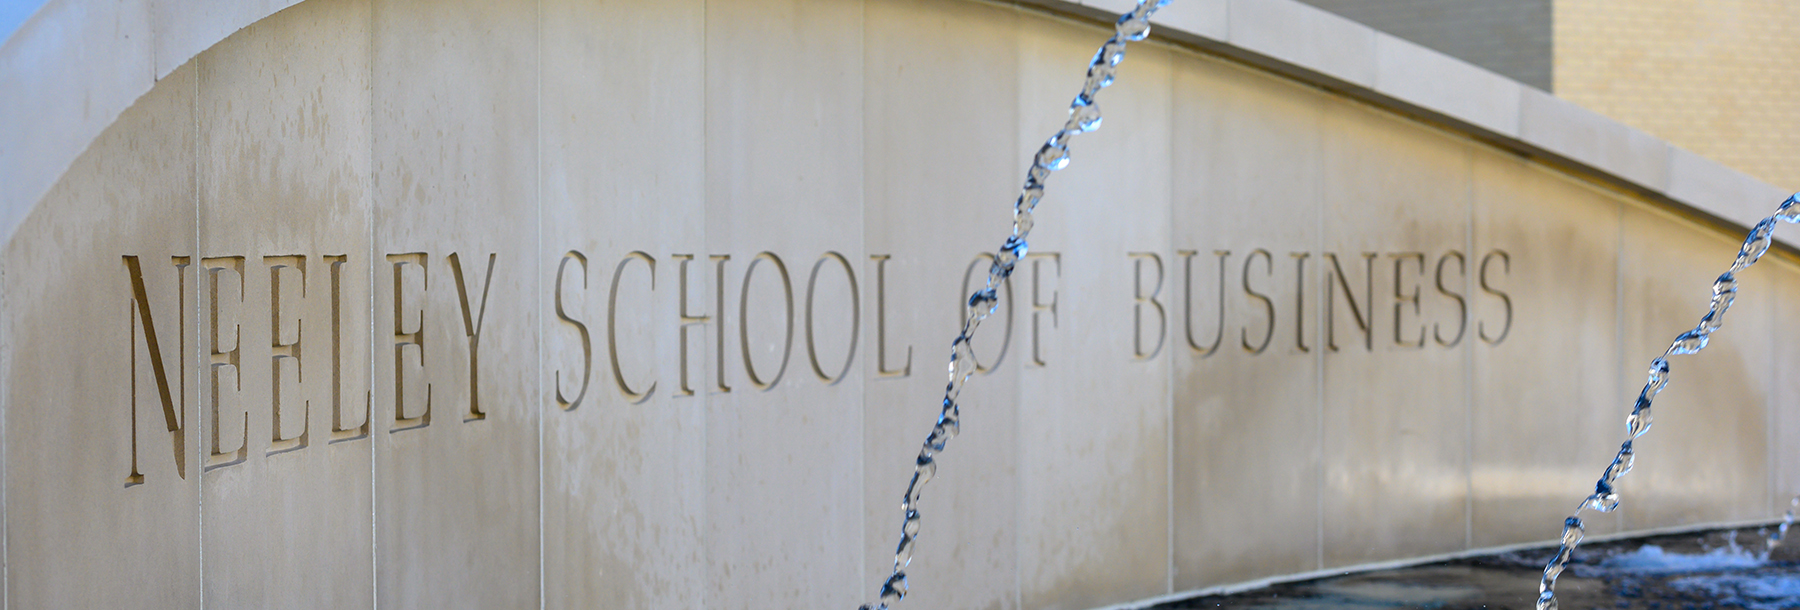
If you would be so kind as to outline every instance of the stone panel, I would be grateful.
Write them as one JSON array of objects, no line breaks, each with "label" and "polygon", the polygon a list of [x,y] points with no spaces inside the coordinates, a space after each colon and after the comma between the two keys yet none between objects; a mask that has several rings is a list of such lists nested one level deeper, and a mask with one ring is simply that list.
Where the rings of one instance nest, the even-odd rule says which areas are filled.
[{"label": "stone panel", "polygon": [[[1173,61],[1168,48],[1142,43],[1131,46],[1114,85],[1098,96],[1105,127],[1073,140],[1070,166],[1051,177],[1031,235],[1032,253],[1053,254],[1055,291],[1030,288],[1057,305],[1051,326],[1035,330],[1043,340],[1037,361],[1020,372],[1020,437],[1032,441],[1021,444],[1020,579],[1022,606],[1036,608],[1085,608],[1168,593],[1169,539],[1168,495],[1170,346],[1167,298],[1172,255],[1169,205]],[[1082,85],[1081,69],[1108,32],[1095,28],[1040,21],[1022,29],[1018,166],[1023,168],[1044,140],[1067,121],[1067,104]]]},{"label": "stone panel", "polygon": [[374,277],[373,358],[377,601],[383,607],[521,607],[539,600],[538,318],[539,314],[537,169],[537,25],[534,12],[504,5],[383,0],[374,5],[374,248],[380,259]]},{"label": "stone panel", "polygon": [[[862,3],[843,0],[807,0],[780,4],[714,3],[706,7],[706,198],[704,225],[707,255],[725,255],[724,360],[719,379],[732,390],[706,399],[706,518],[708,605],[721,608],[852,607],[867,594],[862,543],[864,511],[854,503],[862,488],[863,370],[854,366],[835,383],[824,382],[813,372],[806,349],[805,293],[813,267],[832,252],[863,270],[863,151]],[[845,309],[820,309],[820,328],[843,328]],[[840,335],[815,339],[836,354],[847,341]],[[835,283],[840,278],[827,260],[819,276]],[[825,303],[844,303],[842,293],[815,297]]]},{"label": "stone panel", "polygon": [[542,131],[542,245],[536,262],[544,353],[538,376],[542,389],[534,406],[543,416],[544,599],[547,608],[695,608],[705,604],[705,408],[717,380],[717,269],[704,240],[704,151],[702,2],[690,0],[645,4],[552,0],[543,4]]},{"label": "stone panel", "polygon": [[[1444,275],[1472,306],[1469,326],[1462,330],[1473,342],[1471,445],[1471,544],[1483,547],[1553,539],[1559,535],[1561,521],[1591,488],[1623,439],[1623,419],[1634,391],[1612,383],[1619,362],[1617,285],[1621,204],[1616,197],[1516,157],[1481,151],[1474,156],[1474,247],[1465,261],[1448,261]],[[1588,532],[1597,534],[1617,531],[1614,517],[1588,517]]]},{"label": "stone panel", "polygon": [[[1778,340],[1773,345],[1774,352],[1770,364],[1772,385],[1770,409],[1768,418],[1770,450],[1769,468],[1771,509],[1768,514],[1778,516],[1791,509],[1800,517],[1800,507],[1792,503],[1800,493],[1800,411],[1786,406],[1800,403],[1800,377],[1784,374],[1800,365],[1800,346],[1791,341]],[[1796,328],[1792,316],[1785,314],[1800,306],[1800,267],[1785,258],[1764,261],[1758,265],[1773,265],[1772,280],[1761,285],[1775,296],[1771,332],[1778,337],[1788,337]],[[1778,233],[1793,231],[1791,225],[1776,229]]]},{"label": "stone panel", "polygon": [[200,605],[200,449],[204,419],[197,416],[199,346],[192,333],[196,326],[195,130],[196,70],[181,68],[129,109],[80,156],[8,244],[4,258],[8,367],[4,384],[8,602],[23,607],[196,607]]},{"label": "stone panel", "polygon": [[1328,107],[1322,125],[1322,246],[1317,271],[1322,323],[1323,562],[1326,567],[1360,564],[1389,558],[1449,552],[1466,546],[1454,533],[1467,525],[1468,354],[1471,349],[1496,349],[1473,335],[1439,341],[1433,330],[1458,321],[1456,301],[1424,280],[1452,252],[1468,252],[1472,144],[1407,121],[1347,104]]},{"label": "stone panel", "polygon": [[1319,367],[1318,281],[1320,193],[1320,128],[1326,97],[1216,60],[1184,55],[1177,60],[1175,83],[1173,220],[1176,257],[1170,261],[1171,353],[1174,363],[1172,442],[1174,587],[1179,590],[1319,569]]},{"label": "stone panel", "polygon": [[214,364],[201,372],[203,527],[206,602],[208,606],[277,608],[366,607],[373,603],[369,361],[371,250],[369,3],[361,0],[322,0],[299,5],[239,32],[196,59],[199,77],[199,198],[201,259],[197,261],[202,355]]},{"label": "stone panel", "polygon": [[[1670,357],[1671,380],[1655,401],[1653,428],[1638,441],[1635,468],[1620,483],[1624,527],[1635,529],[1752,519],[1765,516],[1768,499],[1766,414],[1771,388],[1768,363],[1773,355],[1772,316],[1778,265],[1759,265],[1739,274],[1740,290],[1724,326],[1701,354]],[[1677,335],[1692,328],[1707,310],[1714,280],[1729,268],[1741,242],[1661,212],[1634,205],[1625,207],[1621,235],[1621,337],[1619,384],[1628,399],[1642,388],[1650,360],[1661,354]]]},{"label": "stone panel", "polygon": [[[956,0],[875,0],[866,4],[864,162],[864,233],[868,257],[857,262],[862,288],[863,333],[857,365],[865,378],[863,437],[864,576],[856,593],[868,601],[891,571],[903,517],[899,506],[923,441],[939,413],[946,380],[947,348],[962,320],[962,302],[984,283],[991,254],[1004,236],[1024,169],[1018,164],[1019,18],[1014,10]],[[1029,358],[1031,266],[1027,263],[1000,291],[999,309],[979,327],[974,347],[984,370],[969,380],[960,397],[960,432],[936,458],[940,467],[920,502],[921,532],[907,577],[912,589],[904,605],[937,608],[1017,608],[1019,483],[1018,390],[1020,366]],[[954,40],[956,44],[917,44],[920,39]]]}]

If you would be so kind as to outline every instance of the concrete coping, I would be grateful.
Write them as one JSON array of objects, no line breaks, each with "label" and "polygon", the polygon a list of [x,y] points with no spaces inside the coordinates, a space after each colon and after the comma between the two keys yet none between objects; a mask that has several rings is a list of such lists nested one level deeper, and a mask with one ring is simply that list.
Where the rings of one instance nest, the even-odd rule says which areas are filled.
[{"label": "concrete coping", "polygon": [[[1294,0],[1178,0],[1157,13],[1155,37],[1240,61],[1452,130],[1730,228],[1746,230],[1771,212],[1790,193],[1567,101],[1473,65]],[[80,153],[129,106],[180,65],[240,29],[294,4],[298,0],[122,0],[49,0],[0,49],[0,140],[0,242],[6,241]],[[1017,0],[1024,4],[1085,19],[1109,21],[1136,4],[1133,0]],[[1777,233],[1778,242],[1798,250],[1800,238]]]}]

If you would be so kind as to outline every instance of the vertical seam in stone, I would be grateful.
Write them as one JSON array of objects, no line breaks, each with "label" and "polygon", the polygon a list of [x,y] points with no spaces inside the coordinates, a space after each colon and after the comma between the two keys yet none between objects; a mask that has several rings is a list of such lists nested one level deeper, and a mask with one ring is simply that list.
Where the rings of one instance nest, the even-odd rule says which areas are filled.
[{"label": "vertical seam in stone", "polygon": [[[701,438],[699,521],[695,533],[699,549],[700,560],[694,569],[698,577],[694,580],[697,590],[697,608],[711,607],[707,602],[713,551],[709,540],[710,496],[710,461],[712,446],[710,439],[710,390],[697,392]],[[700,35],[701,59],[698,76],[700,85],[699,100],[701,107],[700,117],[702,134],[699,159],[702,169],[700,178],[701,236],[699,244],[702,249],[709,249],[710,241],[706,235],[707,219],[711,206],[710,152],[711,144],[710,114],[708,91],[710,80],[710,51],[709,20],[710,0],[700,0]],[[713,315],[714,331],[722,336],[725,322],[723,299],[717,299],[713,306],[717,308]],[[719,366],[714,372],[714,379],[723,380],[723,357],[713,353],[701,367],[703,373],[708,365]],[[725,280],[722,266],[715,274],[715,293],[722,293]],[[700,336],[702,344],[707,344],[704,333]],[[716,344],[702,349],[719,349]]]},{"label": "vertical seam in stone", "polygon": [[[1023,551],[1024,541],[1023,528],[1025,512],[1026,449],[1024,424],[1026,376],[1028,369],[1021,357],[1018,374],[1013,382],[1016,404],[1013,424],[1015,439],[1013,450],[1015,469],[1013,480],[1014,493],[1013,546],[1013,609],[1023,609]],[[1025,91],[1024,35],[1026,14],[1021,4],[1013,4],[1013,19],[1016,26],[1010,34],[1014,48],[1014,76],[1015,98],[1012,102],[1015,114],[1010,122],[1014,131],[1012,142],[1016,148],[1021,142],[1023,129],[1020,123],[1023,114],[1022,101]],[[1033,290],[1037,287],[1034,277]]]},{"label": "vertical seam in stone", "polygon": [[[1323,570],[1325,566],[1324,503],[1326,471],[1324,453],[1324,420],[1325,382],[1324,349],[1316,339],[1314,343],[1315,387],[1315,397],[1313,457],[1315,470],[1315,549],[1316,569]],[[1321,103],[1317,117],[1315,149],[1317,153],[1314,186],[1312,196],[1315,212],[1315,251],[1323,251],[1325,240],[1324,163],[1324,142],[1326,107]],[[1320,331],[1330,311],[1321,300],[1315,312],[1315,332]]]},{"label": "vertical seam in stone", "polygon": [[[533,291],[537,307],[536,342],[536,393],[532,410],[536,410],[536,455],[538,554],[538,598],[540,610],[546,606],[544,491],[544,463],[543,444],[544,428],[547,412],[542,411],[545,395],[542,376],[544,359],[543,313],[543,295],[541,289]],[[540,258],[544,255],[543,222],[543,91],[542,87],[543,63],[543,0],[535,2],[536,9],[535,30],[536,52],[535,91],[535,197],[537,233],[535,251]],[[541,280],[534,270],[533,276]]]},{"label": "vertical seam in stone", "polygon": [[[862,376],[860,417],[857,428],[859,436],[857,459],[858,465],[858,491],[856,495],[859,542],[855,552],[857,573],[856,585],[853,589],[853,600],[862,599],[862,587],[866,587],[868,582],[869,519],[867,505],[868,482],[867,477],[867,450],[868,446],[867,425],[869,406],[867,376]],[[859,189],[863,199],[858,207],[862,226],[862,251],[858,261],[866,261],[868,254],[867,210],[868,206],[868,96],[867,69],[869,52],[867,47],[868,29],[867,2],[864,1],[860,15],[862,68],[859,72],[862,78],[859,120],[862,157],[860,161],[863,169]],[[724,312],[718,312],[714,315],[722,318]],[[853,337],[859,329],[852,329]],[[677,307],[686,307],[684,302]]]},{"label": "vertical seam in stone", "polygon": [[[1617,212],[1617,220],[1615,224],[1614,299],[1615,338],[1614,343],[1616,352],[1614,358],[1614,383],[1618,384],[1625,379],[1625,361],[1628,351],[1625,345],[1624,275],[1626,262],[1625,253],[1627,234],[1625,230],[1625,220],[1628,209],[1625,201],[1614,199]],[[1625,511],[1615,511],[1615,533],[1627,530],[1627,520]],[[1628,391],[1629,384],[1616,386],[1614,396],[1620,391]]]},{"label": "vertical seam in stone", "polygon": [[365,211],[366,231],[366,255],[370,271],[367,275],[368,333],[368,365],[365,372],[369,403],[364,422],[369,428],[369,495],[370,552],[369,556],[371,608],[379,608],[379,593],[380,585],[379,562],[377,471],[377,438],[373,430],[374,408],[372,402],[375,370],[376,312],[375,284],[378,268],[375,258],[377,250],[376,210],[380,200],[376,168],[378,108],[376,104],[378,35],[378,22],[376,18],[376,5],[379,0],[369,0],[368,93],[369,109],[368,122],[368,169],[367,206]]},{"label": "vertical seam in stone", "polygon": [[[1776,395],[1779,370],[1777,363],[1779,339],[1771,339],[1765,358],[1768,368],[1768,375],[1765,381],[1764,416],[1765,454],[1765,481],[1766,511],[1762,515],[1772,517],[1779,513],[1777,501],[1779,500],[1776,453],[1778,442],[1776,413],[1778,408]],[[1772,276],[1768,312],[1769,318],[1767,336],[1779,337],[1778,315],[1783,276],[1778,273]],[[1780,268],[1780,260],[1775,259],[1776,266]]]},{"label": "vertical seam in stone", "polygon": [[[1474,395],[1474,375],[1475,341],[1465,343],[1463,348],[1464,406],[1464,463],[1465,483],[1464,508],[1465,550],[1474,548],[1473,539],[1473,477],[1475,400]],[[1465,253],[1473,254],[1475,248],[1476,206],[1475,148],[1472,142],[1467,156],[1468,166],[1466,198]],[[1464,294],[1470,294],[1469,277],[1465,272]]]},{"label": "vertical seam in stone", "polygon": [[[1175,376],[1176,349],[1171,345],[1171,358],[1165,363],[1165,448],[1166,470],[1165,474],[1166,576],[1165,594],[1174,594],[1177,572],[1175,558],[1176,535],[1175,490]],[[1163,151],[1164,165],[1168,171],[1167,190],[1165,194],[1168,233],[1164,248],[1164,253],[1172,253],[1174,249],[1176,222],[1176,173],[1173,166],[1174,150],[1174,138],[1171,134],[1168,147]],[[1165,123],[1172,132],[1175,121],[1177,98],[1177,56],[1171,51],[1168,55],[1168,90]],[[1174,326],[1171,322],[1166,330],[1172,335]]]},{"label": "vertical seam in stone", "polygon": [[[195,262],[201,257],[200,246],[201,232],[201,189],[200,158],[203,152],[199,119],[199,108],[203,91],[204,72],[202,62],[195,62],[193,96],[190,106],[190,122],[192,134],[190,187],[194,209],[194,228],[192,250]],[[205,462],[199,460],[201,443],[196,442],[194,448],[197,466],[195,470],[196,544],[198,559],[199,609],[204,610],[206,603],[205,587],[204,512]],[[201,349],[197,342],[194,355],[196,362],[196,388],[199,388],[199,378],[207,367],[206,363],[199,362],[198,354]],[[198,318],[201,305],[199,299],[201,282],[196,282],[193,315],[198,330]],[[196,421],[200,418],[200,409],[196,408]],[[195,426],[197,430],[206,426]]]}]

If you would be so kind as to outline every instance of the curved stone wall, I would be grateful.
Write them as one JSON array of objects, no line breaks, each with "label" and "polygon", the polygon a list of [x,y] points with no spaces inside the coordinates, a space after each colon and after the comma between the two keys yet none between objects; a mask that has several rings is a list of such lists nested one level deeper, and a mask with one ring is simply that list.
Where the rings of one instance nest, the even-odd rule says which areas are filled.
[{"label": "curved stone wall", "polygon": [[[907,468],[936,408],[944,347],[983,256],[1001,239],[1026,156],[1056,126],[1103,29],[1078,5],[1045,10],[956,0],[483,4],[378,0],[312,0],[274,13],[177,66],[106,128],[19,221],[0,264],[7,598],[21,607],[743,607],[855,607],[887,571]],[[1378,52],[1390,80],[1358,89],[1296,47],[1278,53],[1250,27],[1211,44],[1189,31],[1135,46],[1104,97],[1106,127],[1076,142],[1072,167],[1055,175],[1026,259],[976,345],[985,367],[966,392],[963,426],[927,496],[910,606],[960,608],[1090,608],[1251,580],[1549,539],[1610,456],[1643,364],[1703,311],[1710,282],[1736,252],[1735,211],[1681,194],[1707,185],[1684,160],[1636,173],[1606,124],[1556,118],[1604,137],[1525,132],[1550,111],[1515,110],[1510,137],[1481,106],[1433,105],[1433,63],[1404,64],[1410,47]],[[1590,534],[1770,518],[1795,489],[1795,421],[1791,306],[1800,296],[1800,270],[1785,252],[1746,274],[1730,323],[1701,357],[1679,359],[1616,516],[1590,520]],[[1762,184],[1711,182],[1760,195]]]}]

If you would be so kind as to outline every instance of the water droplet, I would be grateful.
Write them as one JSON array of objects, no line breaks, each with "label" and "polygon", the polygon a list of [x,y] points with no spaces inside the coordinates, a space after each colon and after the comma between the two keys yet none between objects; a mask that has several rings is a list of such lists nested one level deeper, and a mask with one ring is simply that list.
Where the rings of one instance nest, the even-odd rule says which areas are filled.
[{"label": "water droplet", "polygon": [[1539,597],[1536,603],[1536,610],[1559,610],[1559,605],[1553,591],[1544,591]]},{"label": "water droplet", "polygon": [[1029,182],[1022,188],[1020,198],[1015,205],[1015,213],[1022,211],[1033,211],[1043,198],[1044,194],[1044,188],[1041,183],[1034,180]]},{"label": "water droplet", "polygon": [[1719,329],[1723,323],[1723,309],[1714,309],[1703,316],[1697,328],[1698,331],[1709,335]]},{"label": "water droplet", "polygon": [[1131,41],[1140,41],[1146,38],[1150,30],[1150,24],[1147,16],[1134,13],[1124,14],[1116,24],[1115,29],[1119,37]]},{"label": "water droplet", "polygon": [[1774,218],[1789,223],[1800,223],[1800,193],[1796,193],[1784,201],[1779,207],[1777,212],[1775,213]]},{"label": "water droplet", "polygon": [[1594,510],[1604,513],[1611,512],[1617,508],[1620,500],[1618,494],[1614,493],[1609,493],[1605,494],[1598,494],[1592,497],[1590,501],[1590,505]]},{"label": "water droplet", "polygon": [[1630,472],[1635,463],[1635,453],[1630,441],[1626,441],[1622,446],[1617,458],[1620,464],[1619,470],[1614,477],[1622,476]]},{"label": "water droplet", "polygon": [[1065,126],[1065,131],[1073,131],[1083,133],[1092,132],[1100,128],[1103,118],[1097,104],[1080,104],[1071,108],[1071,118]]},{"label": "water droplet", "polygon": [[1094,96],[1101,90],[1109,86],[1113,83],[1116,70],[1114,66],[1102,62],[1091,65],[1079,99],[1092,106]]},{"label": "water droplet", "polygon": [[1034,226],[1034,215],[1029,209],[1016,212],[1014,220],[1014,235],[1022,237],[1030,232]]},{"label": "water droplet", "polygon": [[1666,358],[1658,357],[1652,361],[1648,374],[1648,380],[1643,393],[1652,399],[1668,384],[1670,368]]},{"label": "water droplet", "polygon": [[1578,545],[1584,537],[1585,531],[1582,521],[1576,517],[1568,517],[1565,521],[1565,527],[1562,536],[1562,543],[1572,553],[1574,547]]},{"label": "water droplet", "polygon": [[997,294],[993,287],[987,287],[972,294],[968,303],[970,307],[978,308],[984,305],[992,303],[997,301]]},{"label": "water droplet", "polygon": [[1627,421],[1628,435],[1632,438],[1636,438],[1640,437],[1648,431],[1653,423],[1653,418],[1651,410],[1647,405],[1635,410],[1628,416]]},{"label": "water droplet", "polygon": [[1680,355],[1685,355],[1697,353],[1705,348],[1708,342],[1708,335],[1696,329],[1684,333],[1678,336],[1669,349],[1669,354]]},{"label": "water droplet", "polygon": [[946,441],[957,436],[960,432],[960,425],[958,419],[941,415],[939,423],[934,428],[934,434]]},{"label": "water droplet", "polygon": [[1727,293],[1736,293],[1738,283],[1733,273],[1727,272],[1718,277],[1713,286],[1713,292],[1715,296]]},{"label": "water droplet", "polygon": [[896,549],[894,559],[894,566],[903,568],[909,566],[916,541],[916,537],[911,535],[903,535],[901,540]]},{"label": "water droplet", "polygon": [[1765,218],[1756,225],[1749,233],[1731,270],[1736,271],[1752,266],[1768,249],[1772,241],[1772,236],[1775,223],[1774,218]]},{"label": "water droplet", "polygon": [[913,536],[917,534],[920,528],[920,516],[918,510],[910,510],[906,512],[906,518],[903,527],[903,535],[908,536]]},{"label": "water droplet", "polygon": [[[988,276],[985,284],[989,287],[995,287],[1001,285],[1016,269],[1011,266],[1004,266],[997,264],[990,265]],[[990,310],[984,313],[983,317],[992,312],[993,308],[997,307],[997,303],[990,305]]]},{"label": "water droplet", "polygon": [[1066,146],[1060,146],[1054,141],[1042,146],[1035,158],[1035,166],[1050,171],[1055,171],[1065,168],[1069,162],[1069,156]]},{"label": "water droplet", "polygon": [[910,497],[915,503],[922,492],[923,485],[935,476],[937,466],[934,458],[928,455],[921,454],[916,461],[915,474],[916,481],[911,487]]},{"label": "water droplet", "polygon": [[1026,256],[1029,250],[1029,245],[1027,241],[1017,236],[1010,236],[1003,243],[996,255],[996,260],[1002,265],[1010,266]]},{"label": "water droplet", "polygon": [[1117,66],[1123,61],[1125,54],[1125,42],[1115,37],[1103,44],[1093,61],[1100,61],[1112,66]]},{"label": "water droplet", "polygon": [[882,605],[890,605],[898,602],[906,595],[908,587],[905,573],[897,570],[882,587],[881,600]]}]

